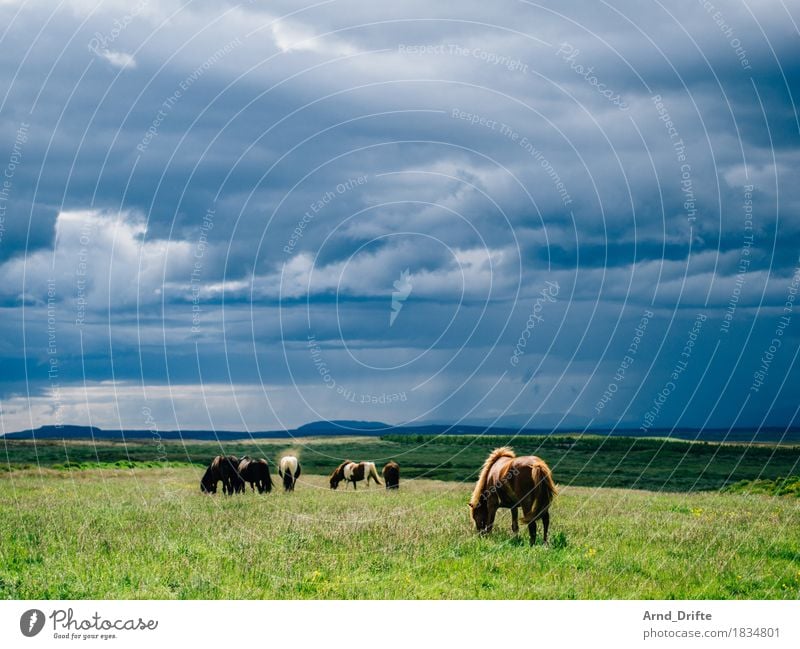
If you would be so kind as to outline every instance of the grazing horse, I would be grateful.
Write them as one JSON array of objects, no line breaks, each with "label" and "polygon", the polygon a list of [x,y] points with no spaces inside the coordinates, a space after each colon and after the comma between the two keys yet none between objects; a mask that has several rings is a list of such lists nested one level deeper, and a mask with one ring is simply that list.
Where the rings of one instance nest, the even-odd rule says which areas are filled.
[{"label": "grazing horse", "polygon": [[211,494],[215,494],[217,490],[217,485],[220,478],[216,477],[210,465],[206,470],[201,480],[200,487],[201,485],[201,492]]},{"label": "grazing horse", "polygon": [[382,474],[384,478],[386,489],[399,489],[400,469],[399,465],[395,461],[390,461],[382,468]]},{"label": "grazing horse", "polygon": [[344,474],[344,469],[347,465],[352,464],[352,460],[346,459],[333,471],[329,478],[330,486],[331,489],[337,489],[340,482],[345,479]]},{"label": "grazing horse", "polygon": [[352,482],[355,490],[356,488],[356,482],[366,479],[368,487],[370,479],[381,485],[374,462],[363,462],[357,463],[350,460],[344,460],[330,476],[330,485],[331,489],[336,489],[341,481]]},{"label": "grazing horse", "polygon": [[521,507],[523,512],[523,523],[528,525],[531,546],[535,544],[536,534],[536,521],[542,519],[544,543],[547,543],[549,523],[549,507],[557,491],[550,469],[544,461],[534,456],[517,457],[511,448],[503,447],[494,450],[483,464],[469,504],[472,518],[479,533],[483,534],[491,532],[498,507],[510,508],[512,516],[512,533],[518,533],[518,508]]},{"label": "grazing horse", "polygon": [[366,480],[366,486],[369,487],[369,481],[374,480],[380,487],[381,485],[375,464],[372,462],[362,462],[358,463],[352,462],[344,467],[344,477],[347,482],[352,482],[355,490],[357,487],[357,481]]},{"label": "grazing horse", "polygon": [[273,486],[268,464],[265,459],[254,460],[248,457],[244,457],[238,465],[238,474],[242,482],[242,491],[245,490],[244,484],[249,483],[253,492],[257,489],[259,493],[270,492]]},{"label": "grazing horse", "polygon": [[227,456],[219,455],[212,460],[201,481],[201,491],[205,493],[217,493],[217,486],[220,481],[223,483],[223,492],[227,494],[233,494],[237,487],[239,481],[237,470],[239,460],[234,456]]},{"label": "grazing horse", "polygon": [[233,455],[225,457],[221,465],[222,471],[223,491],[229,495],[236,493],[244,493],[245,489],[245,484],[238,470],[240,463],[240,459]]},{"label": "grazing horse", "polygon": [[285,491],[293,491],[297,480],[301,474],[301,468],[297,457],[290,455],[288,455],[281,458],[279,462],[279,476],[282,478]]}]

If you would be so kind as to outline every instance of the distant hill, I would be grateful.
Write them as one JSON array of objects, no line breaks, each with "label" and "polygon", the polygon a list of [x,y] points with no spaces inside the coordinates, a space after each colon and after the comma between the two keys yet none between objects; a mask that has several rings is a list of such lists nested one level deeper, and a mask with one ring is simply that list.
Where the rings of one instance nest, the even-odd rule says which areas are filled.
[{"label": "distant hill", "polygon": [[277,439],[298,437],[338,435],[378,435],[397,431],[397,427],[380,422],[337,420],[313,422],[292,430],[258,431],[257,432],[200,430],[154,431],[147,429],[104,430],[96,427],[72,425],[55,426],[48,425],[33,429],[5,434],[5,439],[100,439],[104,440],[143,439],[151,439],[157,436],[166,440],[178,440],[183,439],[204,440]]},{"label": "distant hill", "polygon": [[[155,432],[147,429],[105,430],[94,427],[69,425],[57,426],[48,425],[32,430],[28,430],[6,434],[5,439],[96,439],[100,440],[151,439],[157,436],[166,440],[190,439],[201,440],[231,440],[251,437],[249,433],[238,431],[215,431],[201,430],[161,431]],[[290,436],[287,431],[273,431],[252,434],[262,438],[272,437],[277,438]]]},{"label": "distant hill", "polygon": [[34,430],[28,430],[6,434],[4,437],[8,439],[26,439],[34,437],[38,439],[64,439],[83,438],[90,439],[95,438],[108,439],[113,431],[105,431],[96,427],[73,425],[64,425],[60,426],[46,425]]},{"label": "distant hill", "polygon": [[[460,425],[434,424],[410,425],[395,425],[371,421],[336,420],[312,422],[291,430],[259,431],[255,432],[199,430],[153,431],[145,429],[105,430],[95,427],[71,425],[56,426],[48,425],[36,429],[5,434],[5,439],[68,439],[127,440],[160,438],[166,440],[208,440],[281,439],[300,437],[408,435],[414,434],[429,435],[487,435],[511,437],[518,435],[576,434],[575,428],[522,428],[511,426]],[[716,442],[723,441],[744,443],[769,442],[800,443],[800,429],[764,428],[758,431],[751,429],[708,429],[700,431],[693,429],[682,429],[671,431],[667,429],[652,429],[647,436],[638,429],[589,429],[585,434],[631,437],[669,437],[677,439]]]},{"label": "distant hill", "polygon": [[425,426],[405,426],[394,428],[391,433],[413,433],[433,435],[482,435],[505,436],[525,435],[578,434],[619,437],[670,438],[694,441],[752,443],[765,442],[800,443],[800,428],[763,428],[757,431],[752,428],[730,429],[652,429],[646,434],[638,428],[623,429],[593,428],[585,430],[565,427],[557,428],[544,427],[538,428],[529,427],[523,428],[510,426],[456,425],[432,424]]},{"label": "distant hill", "polygon": [[295,432],[307,433],[312,431],[315,435],[320,432],[324,434],[331,434],[331,431],[337,431],[337,434],[350,434],[354,432],[371,431],[387,431],[395,428],[394,426],[380,422],[347,420],[336,420],[332,421],[319,421],[305,424],[295,429]]}]

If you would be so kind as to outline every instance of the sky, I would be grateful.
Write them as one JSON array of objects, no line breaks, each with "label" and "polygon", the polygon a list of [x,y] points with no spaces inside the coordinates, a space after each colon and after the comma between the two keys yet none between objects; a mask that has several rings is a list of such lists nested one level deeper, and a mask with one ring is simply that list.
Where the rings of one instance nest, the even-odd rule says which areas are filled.
[{"label": "sky", "polygon": [[0,0],[0,422],[0,433],[63,423],[118,428],[273,430],[322,419],[416,423],[489,424],[546,428],[752,428],[797,426],[800,334],[800,117],[800,8],[783,0],[713,3],[699,0],[586,2],[295,2]]}]

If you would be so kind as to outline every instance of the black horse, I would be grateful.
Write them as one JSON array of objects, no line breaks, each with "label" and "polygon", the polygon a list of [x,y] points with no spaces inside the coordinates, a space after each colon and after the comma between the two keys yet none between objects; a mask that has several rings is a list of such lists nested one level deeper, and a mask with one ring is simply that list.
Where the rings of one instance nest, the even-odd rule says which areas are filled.
[{"label": "black horse", "polygon": [[217,491],[217,485],[219,481],[218,471],[216,474],[212,466],[209,466],[201,479],[200,487],[201,485],[201,492],[211,494],[215,494]]},{"label": "black horse", "polygon": [[259,493],[271,492],[273,485],[267,461],[264,459],[254,460],[246,457],[241,460],[238,466],[238,474],[242,482],[242,490],[245,489],[244,484],[249,483],[254,492],[257,488]]},{"label": "black horse", "polygon": [[399,465],[393,461],[389,461],[383,468],[382,473],[385,483],[386,489],[399,489],[400,471]]},{"label": "black horse", "polygon": [[218,484],[221,480],[223,484],[223,493],[230,495],[244,491],[244,482],[238,472],[239,459],[235,456],[227,456],[219,455],[214,458],[205,472],[201,480],[201,492],[206,493],[213,494],[217,492]]}]

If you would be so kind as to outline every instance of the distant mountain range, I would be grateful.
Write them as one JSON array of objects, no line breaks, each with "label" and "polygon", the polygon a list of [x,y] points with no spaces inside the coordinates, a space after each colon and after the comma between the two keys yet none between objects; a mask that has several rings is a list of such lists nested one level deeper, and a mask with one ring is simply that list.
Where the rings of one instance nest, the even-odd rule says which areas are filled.
[{"label": "distant mountain range", "polygon": [[[502,425],[450,425],[443,423],[412,425],[393,425],[380,422],[366,421],[337,420],[312,422],[291,430],[262,431],[256,432],[199,430],[153,431],[146,429],[105,430],[95,427],[71,425],[56,426],[50,425],[31,430],[9,433],[5,435],[5,439],[37,439],[41,440],[64,439],[127,440],[160,438],[166,440],[230,440],[253,439],[280,439],[302,437],[343,436],[377,436],[393,434],[454,435],[494,435],[508,437],[521,434],[534,435],[565,434],[576,434],[576,428],[537,428]],[[758,431],[751,429],[704,429],[651,430],[647,436],[637,429],[598,429],[587,430],[585,434],[636,437],[670,437],[689,440],[743,442],[783,442],[800,443],[800,429],[764,428]]]},{"label": "distant mountain range", "polygon": [[237,431],[187,430],[155,431],[147,429],[106,430],[95,427],[71,425],[56,426],[52,425],[42,426],[36,429],[5,434],[5,439],[87,439],[110,440],[135,439],[151,439],[157,436],[166,440],[190,439],[195,440],[227,440],[307,437],[311,436],[372,435],[380,435],[396,429],[392,426],[384,423],[341,420],[342,421],[322,421],[310,423],[291,430],[261,431],[257,432]]}]

